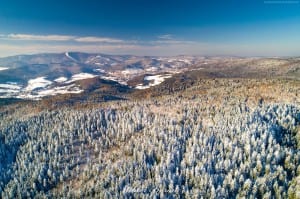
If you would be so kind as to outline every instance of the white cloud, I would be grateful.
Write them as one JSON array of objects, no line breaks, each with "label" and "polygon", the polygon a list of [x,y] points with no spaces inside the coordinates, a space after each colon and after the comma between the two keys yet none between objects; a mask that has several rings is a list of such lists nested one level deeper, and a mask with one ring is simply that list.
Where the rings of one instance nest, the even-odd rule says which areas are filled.
[{"label": "white cloud", "polygon": [[120,43],[124,42],[123,40],[110,38],[104,37],[81,37],[73,39],[78,42],[93,42],[97,43],[95,42],[111,43]]},{"label": "white cloud", "polygon": [[74,36],[64,35],[40,35],[22,34],[10,34],[8,35],[1,35],[1,38],[4,39],[21,40],[41,41],[66,41],[71,40],[75,38]]},{"label": "white cloud", "polygon": [[91,43],[122,43],[125,41],[124,40],[106,37],[95,37],[91,36],[87,37],[81,37],[70,35],[44,35],[24,34],[10,34],[6,35],[2,34],[0,35],[0,39],[5,40],[14,40],[33,41],[62,41],[60,42],[67,41],[74,41],[86,43],[90,42]]},{"label": "white cloud", "polygon": [[153,44],[156,45],[161,45],[159,44],[164,45],[162,44],[167,45],[176,45],[181,44],[186,45],[186,44],[190,45],[192,44],[196,44],[198,43],[194,41],[182,40],[175,39],[173,35],[169,34],[163,34],[165,35],[161,35],[157,36],[157,40],[152,41],[148,42],[153,45]]},{"label": "white cloud", "polygon": [[163,34],[165,35],[160,35],[159,34],[158,39],[169,40],[173,39],[173,35],[169,34]]},{"label": "white cloud", "polygon": [[0,67],[0,71],[9,69],[10,68],[4,67]]},{"label": "white cloud", "polygon": [[192,44],[196,44],[198,43],[193,41],[177,40],[155,40],[157,41],[152,41],[149,43],[154,44],[165,44],[169,45],[180,44],[190,44],[188,45]]},{"label": "white cloud", "polygon": [[[39,40],[43,39],[49,41],[44,43],[35,43],[30,41],[24,42],[21,45],[16,42],[11,43],[7,42],[0,44],[0,57],[23,54],[50,53],[57,53],[75,51],[94,53],[119,54],[148,55],[156,55],[163,56],[184,54],[197,55],[230,55],[253,56],[289,56],[298,55],[300,50],[299,45],[295,45],[292,43],[283,43],[243,44],[235,44],[213,43],[214,42],[205,43],[194,41],[190,41],[170,39],[161,39],[150,41],[136,41],[113,39],[106,37],[86,37],[54,35],[44,35],[46,36],[39,35],[10,34],[10,37],[16,40],[21,40],[21,38],[28,40]],[[0,39],[8,39],[8,35],[0,35]],[[74,41],[67,43],[63,41]],[[59,41],[57,42],[50,42],[52,41]]]},{"label": "white cloud", "polygon": [[29,42],[38,41],[44,41],[49,43],[47,44],[52,44],[48,42],[52,42],[54,41],[58,42],[62,42],[61,43],[69,41],[69,42],[73,42],[73,45],[78,44],[83,45],[87,45],[85,44],[92,45],[88,43],[95,43],[105,45],[111,44],[116,45],[163,45],[186,44],[190,44],[194,42],[190,41],[178,40],[173,39],[173,36],[169,34],[158,36],[158,40],[147,41],[125,40],[120,39],[116,38],[104,37],[99,37],[89,36],[83,37],[71,35],[45,35],[23,34],[11,34],[3,35],[5,34],[0,34],[0,39],[9,41],[13,40],[18,41],[25,41]]}]

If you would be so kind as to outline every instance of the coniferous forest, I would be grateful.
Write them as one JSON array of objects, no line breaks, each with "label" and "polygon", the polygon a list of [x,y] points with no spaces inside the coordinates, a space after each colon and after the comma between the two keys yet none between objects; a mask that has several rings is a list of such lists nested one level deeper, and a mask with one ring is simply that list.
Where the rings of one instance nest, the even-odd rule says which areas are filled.
[{"label": "coniferous forest", "polygon": [[[156,97],[105,102],[99,105],[87,103],[91,106],[65,106],[40,110],[38,106],[39,102],[8,105],[1,108],[0,121],[0,186],[1,198],[299,198],[300,186],[300,126],[299,85],[293,81],[276,80],[277,84],[272,80],[248,80],[214,79],[200,82],[182,90]],[[267,83],[272,86],[272,91],[261,93],[258,90],[268,88]],[[251,87],[255,88],[256,92],[249,92]]]}]

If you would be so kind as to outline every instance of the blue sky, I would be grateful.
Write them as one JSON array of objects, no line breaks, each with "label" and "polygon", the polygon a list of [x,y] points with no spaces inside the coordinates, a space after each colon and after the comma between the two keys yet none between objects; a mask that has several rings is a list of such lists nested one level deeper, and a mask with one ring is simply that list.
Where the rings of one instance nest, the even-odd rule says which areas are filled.
[{"label": "blue sky", "polygon": [[173,55],[182,54],[205,55],[229,55],[252,56],[294,56],[300,54],[300,2],[288,0],[273,1],[255,0],[209,0],[205,1],[197,0],[111,0],[107,1],[97,0],[42,0],[31,0],[23,1],[11,0],[9,1],[0,1],[0,56],[46,52],[82,51],[117,54],[156,55]]}]

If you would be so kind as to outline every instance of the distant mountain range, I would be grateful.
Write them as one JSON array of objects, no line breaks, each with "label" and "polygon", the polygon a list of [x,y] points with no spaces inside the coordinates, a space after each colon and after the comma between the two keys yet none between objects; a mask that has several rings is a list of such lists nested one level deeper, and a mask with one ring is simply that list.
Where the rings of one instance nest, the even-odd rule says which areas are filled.
[{"label": "distant mountain range", "polygon": [[298,58],[288,58],[284,59],[278,58],[263,58],[215,57],[187,56],[159,57],[144,56],[96,54],[76,52],[65,52],[67,53],[47,54],[25,55],[14,56],[0,59],[0,98],[39,99],[43,97],[61,94],[71,93],[75,94],[84,92],[86,88],[80,84],[80,80],[96,78],[106,80],[114,81],[121,85],[126,86],[132,89],[146,89],[161,84],[166,79],[171,78],[176,74],[191,71],[196,71],[211,76],[222,77],[259,76],[264,74],[269,75],[283,75],[295,78],[299,77],[299,64],[300,62]]},{"label": "distant mountain range", "polygon": [[5,98],[10,97],[35,99],[46,96],[67,93],[79,93],[83,91],[75,82],[79,80],[97,77],[104,79],[116,81],[122,84],[126,85],[128,80],[135,76],[147,73],[153,74],[170,72],[174,73],[179,72],[190,65],[198,63],[200,58],[188,56],[168,57],[142,57],[126,55],[115,55],[93,54],[74,52],[65,52],[67,53],[51,54],[23,55],[4,58],[0,59],[0,97]]}]

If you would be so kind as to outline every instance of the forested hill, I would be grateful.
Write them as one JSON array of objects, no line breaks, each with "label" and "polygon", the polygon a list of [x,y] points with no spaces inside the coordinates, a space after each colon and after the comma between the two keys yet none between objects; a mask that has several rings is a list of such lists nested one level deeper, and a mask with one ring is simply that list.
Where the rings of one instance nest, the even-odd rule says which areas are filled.
[{"label": "forested hill", "polygon": [[65,108],[37,111],[31,103],[2,107],[0,115],[0,190],[2,198],[173,198],[233,198],[237,197],[256,198],[299,198],[300,160],[300,104],[296,94],[300,87],[297,83],[288,81],[215,79],[207,80],[175,93],[146,99],[121,101],[103,103],[97,107]]}]

